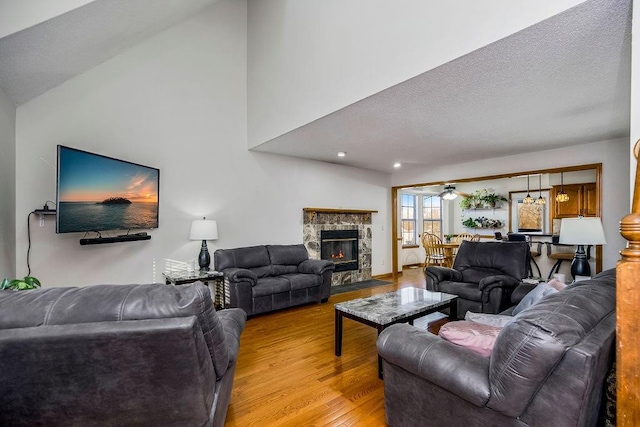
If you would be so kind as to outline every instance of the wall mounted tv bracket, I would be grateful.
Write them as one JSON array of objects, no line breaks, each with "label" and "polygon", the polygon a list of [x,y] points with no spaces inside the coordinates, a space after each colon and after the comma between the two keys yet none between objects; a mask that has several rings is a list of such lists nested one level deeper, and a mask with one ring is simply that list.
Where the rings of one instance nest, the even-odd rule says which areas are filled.
[{"label": "wall mounted tv bracket", "polygon": [[56,210],[54,209],[50,209],[47,204],[45,204],[42,209],[36,209],[31,213],[39,215],[39,225],[40,227],[44,227],[45,215],[56,215]]}]

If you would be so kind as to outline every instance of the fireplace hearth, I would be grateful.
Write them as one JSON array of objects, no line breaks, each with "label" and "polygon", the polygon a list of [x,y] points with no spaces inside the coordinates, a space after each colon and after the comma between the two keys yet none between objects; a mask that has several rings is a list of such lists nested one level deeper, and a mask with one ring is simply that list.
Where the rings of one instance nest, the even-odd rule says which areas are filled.
[{"label": "fireplace hearth", "polygon": [[358,250],[359,246],[358,241],[358,229],[352,230],[322,230],[320,242],[321,246],[321,259],[332,261],[335,265],[335,272],[358,270]]}]

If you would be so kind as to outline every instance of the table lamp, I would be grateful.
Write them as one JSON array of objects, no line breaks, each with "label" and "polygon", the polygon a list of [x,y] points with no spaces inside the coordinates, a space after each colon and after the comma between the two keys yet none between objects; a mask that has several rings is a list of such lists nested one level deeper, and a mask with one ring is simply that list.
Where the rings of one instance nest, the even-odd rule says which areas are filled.
[{"label": "table lamp", "polygon": [[571,273],[574,278],[577,276],[591,276],[590,266],[585,251],[585,245],[597,245],[606,244],[602,223],[600,218],[594,217],[580,217],[576,218],[563,218],[561,221],[559,243],[564,244],[577,245],[576,251],[571,266]]},{"label": "table lamp", "polygon": [[214,240],[218,239],[218,232],[216,220],[207,220],[204,216],[202,220],[193,220],[191,226],[189,238],[191,240],[202,240],[201,248],[198,259],[200,271],[209,271],[210,257],[208,250],[206,240]]}]

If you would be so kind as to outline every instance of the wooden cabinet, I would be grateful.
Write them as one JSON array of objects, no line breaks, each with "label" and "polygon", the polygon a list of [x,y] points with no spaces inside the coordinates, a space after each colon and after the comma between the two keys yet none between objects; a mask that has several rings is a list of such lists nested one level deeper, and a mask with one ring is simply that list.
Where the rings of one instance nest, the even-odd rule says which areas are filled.
[{"label": "wooden cabinet", "polygon": [[572,184],[564,185],[563,190],[569,197],[568,201],[560,203],[555,200],[556,195],[560,192],[560,186],[553,186],[551,191],[552,209],[552,218],[561,218],[576,217],[580,215],[593,217],[598,215],[597,208],[597,190],[596,183],[586,183],[584,184]]}]

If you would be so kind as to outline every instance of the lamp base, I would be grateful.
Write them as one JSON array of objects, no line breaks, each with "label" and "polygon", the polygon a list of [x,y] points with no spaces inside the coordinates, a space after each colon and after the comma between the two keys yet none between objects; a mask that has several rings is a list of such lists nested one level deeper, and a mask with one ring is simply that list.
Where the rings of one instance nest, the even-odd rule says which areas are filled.
[{"label": "lamp base", "polygon": [[206,240],[202,240],[201,250],[199,254],[198,261],[200,269],[200,271],[209,271],[210,259],[210,254],[209,254],[207,245]]},{"label": "lamp base", "polygon": [[578,245],[575,254],[574,258],[571,264],[571,273],[574,279],[578,276],[591,276],[591,271],[589,263],[586,254],[585,250],[584,245]]}]

